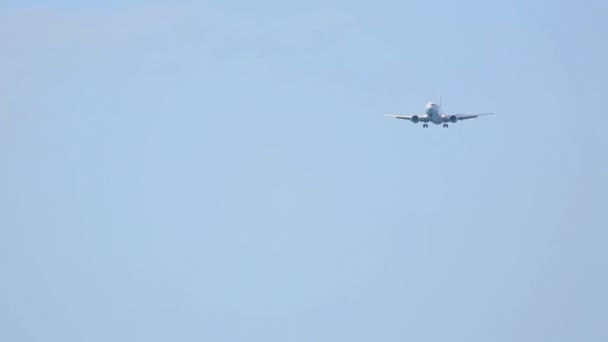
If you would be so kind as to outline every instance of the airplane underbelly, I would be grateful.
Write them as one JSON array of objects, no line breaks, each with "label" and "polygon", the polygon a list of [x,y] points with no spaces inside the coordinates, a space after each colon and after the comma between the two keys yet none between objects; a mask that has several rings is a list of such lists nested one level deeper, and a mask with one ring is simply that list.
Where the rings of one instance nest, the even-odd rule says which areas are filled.
[{"label": "airplane underbelly", "polygon": [[435,124],[439,124],[444,122],[443,121],[437,110],[434,109],[434,108],[431,108],[427,109],[426,113],[429,117],[429,121]]}]

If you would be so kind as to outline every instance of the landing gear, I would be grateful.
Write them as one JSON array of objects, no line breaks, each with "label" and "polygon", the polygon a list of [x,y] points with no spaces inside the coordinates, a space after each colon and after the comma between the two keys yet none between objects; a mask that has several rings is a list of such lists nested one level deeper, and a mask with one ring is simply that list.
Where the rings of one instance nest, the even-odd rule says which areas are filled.
[{"label": "landing gear", "polygon": [[445,122],[443,125],[444,128],[447,128],[448,126],[447,122],[446,124]]},{"label": "landing gear", "polygon": [[423,128],[428,128],[428,124],[424,123],[423,126]]}]

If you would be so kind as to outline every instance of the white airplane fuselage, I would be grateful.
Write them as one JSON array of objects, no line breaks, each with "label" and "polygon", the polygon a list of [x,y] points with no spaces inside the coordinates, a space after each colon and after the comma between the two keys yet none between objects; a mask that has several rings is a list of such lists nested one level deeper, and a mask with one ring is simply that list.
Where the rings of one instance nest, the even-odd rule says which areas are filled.
[{"label": "white airplane fuselage", "polygon": [[441,112],[441,110],[440,106],[433,102],[432,102],[427,103],[425,114],[428,115],[429,121],[437,125],[439,124],[443,124],[446,122],[445,121]]}]

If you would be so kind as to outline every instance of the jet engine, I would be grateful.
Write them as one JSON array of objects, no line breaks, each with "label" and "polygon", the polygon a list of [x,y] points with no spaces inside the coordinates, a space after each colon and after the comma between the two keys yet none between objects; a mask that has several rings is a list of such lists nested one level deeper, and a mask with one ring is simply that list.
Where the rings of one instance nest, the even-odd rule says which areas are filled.
[{"label": "jet engine", "polygon": [[449,117],[449,121],[452,123],[456,123],[457,122],[457,118],[456,115],[452,115]]},{"label": "jet engine", "polygon": [[414,123],[418,123],[419,121],[419,117],[418,115],[414,115],[413,117],[412,115],[411,121]]}]

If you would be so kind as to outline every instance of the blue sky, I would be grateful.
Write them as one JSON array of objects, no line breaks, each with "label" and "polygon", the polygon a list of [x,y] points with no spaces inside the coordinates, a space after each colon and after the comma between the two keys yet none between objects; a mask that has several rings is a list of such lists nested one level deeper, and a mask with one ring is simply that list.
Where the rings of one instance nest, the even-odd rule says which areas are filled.
[{"label": "blue sky", "polygon": [[[608,337],[608,258],[605,207],[608,202],[608,120],[603,110],[608,75],[604,2],[362,1],[251,2],[109,1],[94,5],[76,1],[9,1],[0,4],[0,246],[0,341],[446,341],[606,341]],[[448,129],[422,126],[381,117],[382,113],[416,113],[441,93],[446,112],[496,112],[494,116],[453,125]]]}]

